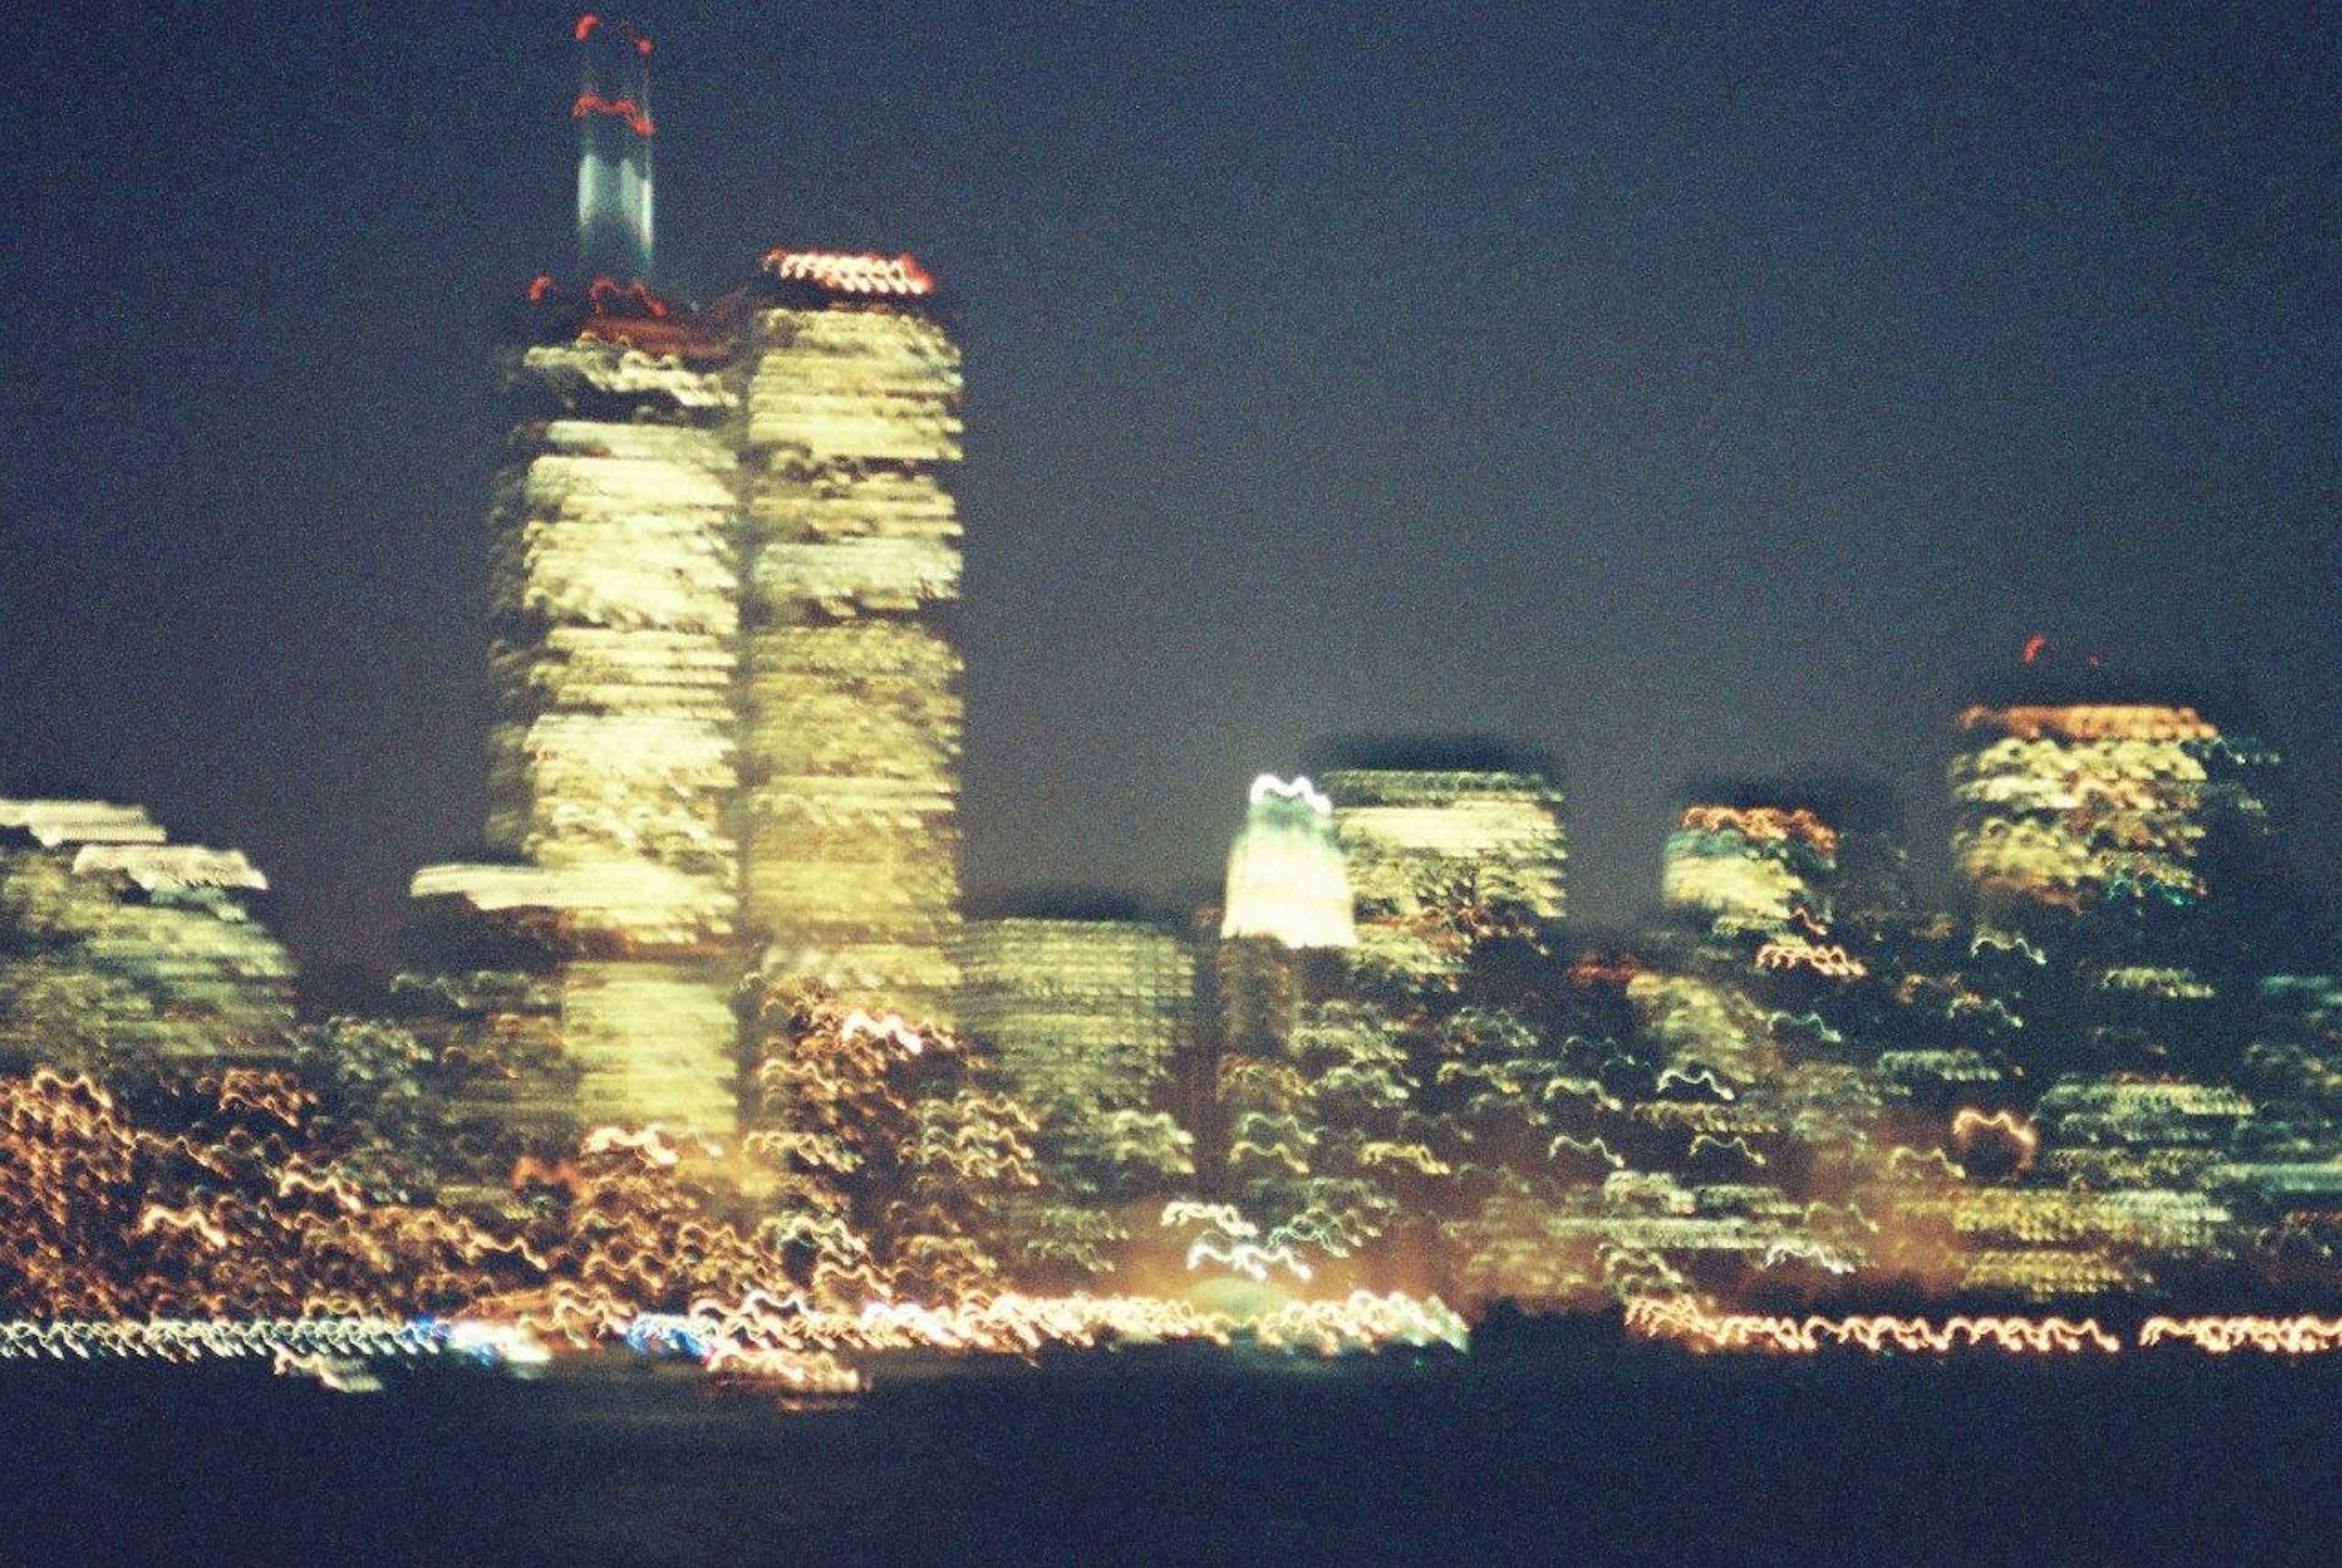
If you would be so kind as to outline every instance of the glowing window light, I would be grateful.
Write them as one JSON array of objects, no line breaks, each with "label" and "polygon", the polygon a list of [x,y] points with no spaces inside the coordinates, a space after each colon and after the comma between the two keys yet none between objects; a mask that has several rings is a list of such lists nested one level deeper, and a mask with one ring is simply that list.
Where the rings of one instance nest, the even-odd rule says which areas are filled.
[{"label": "glowing window light", "polygon": [[1770,971],[1807,968],[1827,977],[1846,979],[1861,978],[1868,974],[1867,964],[1850,955],[1843,945],[1817,944],[1801,938],[1769,940],[1759,948],[1756,960],[1759,968]]},{"label": "glowing window light", "polygon": [[55,848],[67,844],[163,844],[166,836],[164,829],[151,819],[143,807],[68,800],[0,800],[0,828],[21,829],[45,848]]},{"label": "glowing window light", "polygon": [[2193,707],[2133,704],[2086,704],[2057,706],[2023,705],[1997,708],[1977,705],[1967,708],[1956,717],[1956,728],[1962,732],[1979,727],[1997,728],[2027,740],[2051,738],[2073,741],[2127,739],[2158,741],[2212,741],[2219,732]]},{"label": "glowing window light", "polygon": [[1707,833],[1735,832],[1748,839],[1768,843],[1795,839],[1808,843],[1824,856],[1834,856],[1838,834],[1807,808],[1747,807],[1694,805],[1686,810],[1681,823],[1686,829]]},{"label": "glowing window light", "polygon": [[1422,980],[1456,975],[1493,916],[1541,924],[1566,915],[1566,844],[1560,791],[1540,773],[1476,768],[1344,767],[1323,774],[1318,781],[1335,804],[1335,824],[1355,898],[1360,950],[1376,963]]},{"label": "glowing window light", "polygon": [[1663,864],[1662,897],[1666,905],[1701,910],[1720,916],[1718,924],[1732,929],[1759,929],[1787,924],[1795,903],[1809,890],[1789,867],[1777,861],[1686,853],[1671,841]]},{"label": "glowing window light", "polygon": [[2206,885],[2195,864],[2214,794],[2206,761],[2219,744],[2219,733],[2192,708],[2147,704],[2079,704],[2059,707],[1969,708],[1958,716],[1957,726],[1977,738],[1951,765],[1952,794],[1962,813],[1954,838],[1955,857],[1965,877],[1985,893],[2083,913],[2104,904],[2188,905],[2205,897]]},{"label": "glowing window light", "polygon": [[1128,919],[1013,917],[971,923],[966,940],[965,1005],[966,1029],[994,1050],[1004,1074],[1036,1104],[1080,1108],[1078,1115],[1094,1121],[1101,1110],[1146,1107],[1189,1037],[1196,994],[1195,958],[1177,934],[1146,922]]},{"label": "glowing window light", "polygon": [[195,845],[86,844],[76,852],[73,866],[76,875],[118,872],[147,892],[166,888],[215,888],[267,891],[267,879],[241,852],[216,850]]},{"label": "glowing window light", "polygon": [[766,259],[769,275],[867,299],[764,305],[746,324],[733,380],[743,411],[733,430],[744,454],[737,518],[746,633],[736,707],[743,773],[754,780],[738,802],[744,923],[770,973],[816,977],[844,997],[948,1023],[960,985],[957,808],[962,663],[946,616],[960,593],[959,523],[950,484],[960,454],[959,352],[938,323],[887,301],[931,287],[914,263],[782,252]]},{"label": "glowing window light", "polygon": [[[468,1010],[494,1054],[515,1016],[575,1076],[572,1105],[592,1120],[666,1124],[721,1134],[734,1125],[736,1024],[727,1002],[736,926],[735,853],[724,815],[736,787],[733,706],[739,610],[736,545],[737,453],[726,426],[738,398],[717,368],[729,350],[642,285],[598,278],[586,287],[577,340],[525,346],[508,363],[515,382],[560,412],[522,423],[495,489],[490,579],[496,639],[490,654],[497,703],[491,740],[487,842],[517,864],[423,868],[412,892],[464,931],[521,934],[549,967],[540,999]],[[557,1082],[515,1097],[506,1085],[483,1090],[474,1109],[515,1126],[547,1121],[545,1100],[572,1093]]]},{"label": "glowing window light", "polygon": [[169,843],[141,809],[94,802],[0,801],[0,1053],[24,1063],[62,1063],[97,1071],[279,1059],[291,1021],[291,960],[257,919],[248,896],[266,890],[267,879],[241,852]]}]

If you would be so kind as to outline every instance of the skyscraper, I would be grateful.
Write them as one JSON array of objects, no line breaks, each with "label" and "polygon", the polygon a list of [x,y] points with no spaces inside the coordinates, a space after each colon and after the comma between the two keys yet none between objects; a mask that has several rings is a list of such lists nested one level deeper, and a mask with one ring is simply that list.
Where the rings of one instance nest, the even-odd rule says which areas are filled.
[{"label": "skyscraper", "polygon": [[171,843],[143,809],[95,802],[0,800],[0,1064],[16,1071],[42,1064],[105,1075],[141,1075],[163,1069],[282,1064],[289,1058],[293,970],[288,956],[255,915],[255,902],[267,881],[241,852]]},{"label": "skyscraper", "polygon": [[1287,782],[1273,774],[1261,774],[1249,788],[1246,820],[1230,847],[1222,916],[1209,971],[1215,1002],[1210,1037],[1203,1042],[1206,1057],[1279,1057],[1289,1052],[1303,1004],[1339,970],[1338,954],[1356,945],[1351,892],[1334,824],[1332,802],[1304,776]]},{"label": "skyscraper", "polygon": [[1175,1060],[1188,1047],[1193,1034],[1196,985],[1195,959],[1180,934],[1159,924],[1126,914],[1083,911],[1075,915],[1020,915],[970,922],[966,938],[966,1028],[993,1051],[1017,1091],[1037,1106],[1082,1114],[1146,1108],[1164,1090]]},{"label": "skyscraper", "polygon": [[961,660],[951,619],[960,593],[960,524],[950,484],[961,455],[959,353],[936,307],[933,282],[912,258],[773,251],[755,285],[722,307],[738,343],[742,642],[737,699],[743,790],[738,814],[744,924],[768,972],[815,976],[844,994],[946,1024],[953,1019],[958,982]]},{"label": "skyscraper", "polygon": [[1666,842],[1661,896],[1667,906],[1704,916],[1720,934],[1780,932],[1801,912],[1813,920],[1827,916],[1824,885],[1836,869],[1837,830],[1807,807],[1767,804],[1693,804],[1685,809],[1679,827]]},{"label": "skyscraper", "polygon": [[1953,794],[1960,815],[1954,850],[1959,870],[1989,910],[2013,916],[2045,908],[2077,914],[2107,906],[2152,903],[2183,908],[2199,902],[2205,889],[2197,860],[2204,833],[2201,808],[2208,778],[2205,756],[2220,740],[2219,729],[2191,706],[2132,702],[1971,706],[1956,720],[1964,743],[1952,766]]},{"label": "skyscraper", "polygon": [[579,242],[589,281],[573,289],[538,277],[511,337],[505,368],[523,405],[492,505],[494,726],[485,861],[424,868],[414,880],[423,969],[405,989],[436,1032],[485,1031],[527,1057],[526,1070],[479,1074],[478,1122],[557,1129],[564,1099],[586,1121],[657,1122],[718,1134],[734,1125],[737,1031],[728,994],[747,969],[821,981],[849,1000],[950,1024],[958,991],[960,661],[949,617],[959,593],[959,523],[947,481],[959,458],[959,356],[935,308],[932,280],[911,258],[774,251],[751,284],[701,315],[652,291],[647,37],[624,22],[588,15],[575,30],[582,58]]},{"label": "skyscraper", "polygon": [[492,673],[495,696],[486,839],[499,864],[425,867],[414,882],[418,899],[455,902],[489,924],[519,923],[544,936],[558,991],[562,1039],[579,1072],[578,1107],[587,1121],[661,1122],[721,1133],[733,1125],[735,855],[725,816],[736,783],[732,710],[739,594],[732,534],[737,503],[726,345],[637,285],[622,290],[601,280],[581,296],[539,283],[506,363],[523,408],[491,505]]},{"label": "skyscraper", "polygon": [[2095,665],[2074,672],[2037,666],[1956,718],[1961,746],[1951,765],[1955,864],[1972,892],[1982,941],[2002,954],[2003,984],[2026,1018],[2027,1049],[2052,1067],[2227,1067],[2237,1049],[2241,1007],[2210,1005],[2225,990],[2239,1000],[2252,990],[2247,950],[2265,939],[2246,918],[2267,822],[2259,778],[2275,758],[2246,728],[2224,729],[2211,704],[2172,700],[2173,684],[2123,676]]},{"label": "skyscraper", "polygon": [[1221,934],[1223,938],[1268,938],[1292,949],[1352,946],[1356,940],[1350,889],[1334,828],[1332,803],[1304,776],[1288,783],[1272,774],[1261,774],[1250,787],[1246,819],[1230,849]]},{"label": "skyscraper", "polygon": [[1536,936],[1566,915],[1566,844],[1560,791],[1545,759],[1496,744],[1474,741],[1361,742],[1336,749],[1333,767],[1316,775],[1334,804],[1334,821],[1355,897],[1358,960],[1413,982],[1453,980],[1476,942],[1500,933]]}]

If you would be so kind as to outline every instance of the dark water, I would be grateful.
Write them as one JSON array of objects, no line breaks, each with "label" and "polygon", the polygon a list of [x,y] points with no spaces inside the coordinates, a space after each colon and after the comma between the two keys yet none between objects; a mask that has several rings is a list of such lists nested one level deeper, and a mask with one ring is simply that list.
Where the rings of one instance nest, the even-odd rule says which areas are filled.
[{"label": "dark water", "polygon": [[535,1383],[445,1373],[394,1379],[385,1393],[354,1398],[235,1368],[0,1367],[0,1438],[10,1462],[0,1493],[0,1547],[9,1562],[2342,1562],[2342,1368],[2134,1356],[2117,1363],[1852,1361],[1798,1363],[1576,1351],[1351,1369],[1128,1356],[1069,1366],[900,1373],[847,1410],[800,1414],[631,1365],[566,1372]]}]

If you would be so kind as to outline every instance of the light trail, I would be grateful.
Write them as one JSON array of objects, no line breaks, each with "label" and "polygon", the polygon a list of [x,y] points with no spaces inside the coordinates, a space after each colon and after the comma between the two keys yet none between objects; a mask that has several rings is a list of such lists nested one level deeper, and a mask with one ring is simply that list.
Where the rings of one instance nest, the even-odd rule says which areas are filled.
[{"label": "light trail", "polygon": [[2241,1350],[2287,1355],[2322,1353],[2342,1349],[2342,1317],[2325,1319],[2306,1315],[2283,1318],[2242,1314],[2177,1319],[2166,1316],[2150,1317],[2141,1327],[2137,1342],[2141,1347],[2167,1344],[2186,1344],[2216,1356]]},{"label": "light trail", "polygon": [[1987,1113],[1974,1107],[1963,1107],[1955,1114],[1951,1125],[1952,1138],[1963,1155],[1967,1154],[1979,1137],[1995,1134],[2007,1140],[2017,1152],[2017,1170],[2022,1172],[2031,1167],[2039,1148],[2040,1133],[2013,1110]]},{"label": "light trail", "polygon": [[1640,1297],[1626,1303],[1626,1325],[1638,1338],[1679,1343],[1696,1351],[1814,1354],[1826,1348],[1857,1348],[1875,1354],[1887,1351],[1942,1355],[1962,1350],[1988,1349],[2012,1353],[2042,1354],[2116,1353],[2124,1344],[2092,1318],[2075,1321],[2061,1317],[1956,1316],[1942,1321],[1883,1314],[1797,1317],[1715,1311],[1689,1297]]}]

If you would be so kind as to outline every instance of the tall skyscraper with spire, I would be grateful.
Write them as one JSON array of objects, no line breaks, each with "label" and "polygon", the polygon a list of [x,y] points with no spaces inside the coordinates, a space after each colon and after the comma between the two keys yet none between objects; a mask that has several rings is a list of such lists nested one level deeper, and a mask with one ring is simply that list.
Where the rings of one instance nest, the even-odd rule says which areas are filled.
[{"label": "tall skyscraper with spire", "polygon": [[[539,277],[505,347],[505,374],[520,412],[491,501],[491,676],[495,697],[485,862],[425,868],[414,881],[446,966],[467,972],[516,965],[530,984],[465,987],[465,994],[526,999],[524,1013],[555,1019],[579,1119],[729,1131],[734,1120],[736,858],[726,824],[736,780],[733,709],[739,604],[734,531],[738,490],[728,344],[653,294],[647,37],[625,21],[586,15],[575,26],[585,77],[573,113],[581,128],[578,243],[588,280],[572,290]],[[475,1021],[509,1038],[515,1023],[501,1014]]]},{"label": "tall skyscraper with spire", "polygon": [[738,1040],[727,993],[747,970],[819,980],[853,1002],[949,1024],[956,1014],[960,928],[957,811],[962,704],[952,614],[960,588],[959,522],[949,483],[960,457],[959,355],[936,308],[933,280],[908,256],[774,251],[752,284],[698,315],[653,292],[647,36],[622,20],[588,15],[575,29],[581,54],[578,286],[537,279],[506,350],[507,380],[523,405],[491,507],[494,724],[485,859],[418,873],[418,942],[445,983],[426,987],[430,1004],[489,1042],[555,1042],[558,1070],[482,1073],[482,1121],[553,1130],[565,1104],[585,1122],[658,1123],[720,1134],[734,1125]]}]

